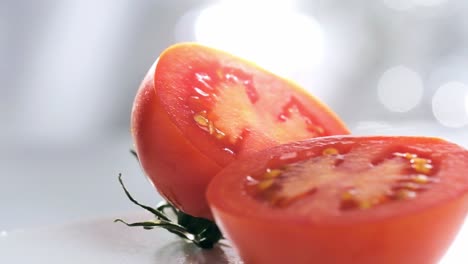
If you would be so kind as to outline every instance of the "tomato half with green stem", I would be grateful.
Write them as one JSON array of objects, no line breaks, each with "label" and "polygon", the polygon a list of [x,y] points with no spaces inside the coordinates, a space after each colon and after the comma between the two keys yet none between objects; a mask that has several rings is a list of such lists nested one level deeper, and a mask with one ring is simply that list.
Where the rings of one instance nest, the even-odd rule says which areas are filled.
[{"label": "tomato half with green stem", "polygon": [[210,183],[207,194],[215,219],[224,235],[230,240],[246,263],[361,263],[390,263],[436,263],[443,255],[463,222],[468,210],[468,151],[454,144],[436,138],[406,137],[368,137],[336,136],[320,138],[278,146],[234,162],[221,171]]},{"label": "tomato half with green stem", "polygon": [[211,180],[221,169],[234,160],[250,153],[272,146],[301,139],[338,134],[349,134],[348,130],[342,122],[328,107],[293,83],[264,70],[249,62],[221,51],[192,43],[183,43],[171,47],[163,52],[156,63],[148,72],[136,96],[133,107],[131,125],[136,151],[144,171],[163,197],[180,210],[193,216],[211,219],[211,213],[205,198],[206,187]]}]

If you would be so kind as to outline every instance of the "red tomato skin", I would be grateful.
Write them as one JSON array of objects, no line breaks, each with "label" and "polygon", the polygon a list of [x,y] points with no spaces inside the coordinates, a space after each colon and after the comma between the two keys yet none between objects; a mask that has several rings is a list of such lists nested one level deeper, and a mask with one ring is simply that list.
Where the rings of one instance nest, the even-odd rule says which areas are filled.
[{"label": "red tomato skin", "polygon": [[[468,209],[468,196],[465,195],[444,205],[422,213],[381,222],[356,226],[312,226],[307,228],[293,223],[289,226],[278,226],[274,221],[270,223],[258,223],[248,218],[239,218],[215,207],[212,208],[215,220],[224,234],[233,244],[240,256],[246,264],[259,264],[264,263],[277,264],[288,263],[307,264],[311,263],[332,264],[350,263],[371,264],[392,264],[437,263],[449,247],[461,225]],[[438,220],[436,224],[427,225],[426,223],[433,223],[434,218]]]},{"label": "red tomato skin", "polygon": [[186,138],[174,124],[162,108],[160,103],[157,99],[154,87],[154,64],[143,81],[137,93],[132,112],[131,126],[135,147],[142,167],[152,183],[166,200],[181,210],[194,216],[212,219],[204,194],[200,194],[206,187],[211,179],[221,168],[215,162],[199,152]]},{"label": "red tomato skin", "polygon": [[[295,91],[300,89],[296,85],[264,71],[251,63],[216,50],[190,43],[183,43],[171,47],[164,51],[146,75],[135,97],[131,119],[131,129],[136,151],[143,169],[149,179],[161,195],[172,204],[184,212],[193,216],[213,219],[212,215],[205,197],[206,189],[211,179],[225,166],[240,156],[279,144],[278,142],[257,132],[238,154],[227,153],[212,136],[203,131],[195,124],[191,110],[186,104],[183,98],[186,94],[188,84],[192,81],[185,71],[211,60],[219,59],[220,64],[224,63],[251,69],[273,83],[278,83]],[[349,131],[341,120],[327,107],[306,92],[299,91],[301,103],[309,102],[317,112],[313,112],[319,124],[323,126],[327,134],[348,134]]]},{"label": "red tomato skin", "polygon": [[[244,160],[234,162],[220,172],[209,185],[207,195],[215,220],[226,237],[231,240],[234,247],[246,264],[267,263],[317,263],[326,264],[330,263],[391,264],[437,263],[446,251],[455,237],[465,218],[468,210],[468,155],[466,151],[460,157],[464,160],[457,162],[456,167],[463,163],[463,168],[452,169],[450,173],[463,173],[455,180],[462,186],[456,190],[445,190],[445,200],[430,204],[425,204],[424,208],[404,207],[401,214],[371,216],[367,219],[342,218],[338,220],[315,222],[287,213],[256,204],[252,205],[252,198],[241,191],[238,179],[244,177],[246,172],[256,169],[267,161],[272,156],[280,153],[307,148],[315,144],[319,145],[322,139],[311,140],[278,147],[252,155]],[[340,140],[347,139],[343,137],[328,137]],[[381,137],[383,143],[385,143],[385,137]],[[448,162],[449,167],[454,162]],[[434,138],[434,142],[441,142]],[[233,193],[240,194],[233,197]]]}]

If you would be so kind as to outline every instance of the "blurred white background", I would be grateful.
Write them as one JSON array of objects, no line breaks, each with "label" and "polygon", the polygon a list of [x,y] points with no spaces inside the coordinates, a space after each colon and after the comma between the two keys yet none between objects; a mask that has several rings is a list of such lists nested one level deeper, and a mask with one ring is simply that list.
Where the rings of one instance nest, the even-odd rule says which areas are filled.
[{"label": "blurred white background", "polygon": [[197,41],[223,49],[255,61],[264,67],[298,82],[333,108],[356,134],[402,134],[442,136],[468,148],[468,0],[378,0],[374,1],[304,0],[281,1],[243,0],[196,1],[68,0],[0,0],[0,147],[0,231],[58,224],[137,210],[124,196],[117,182],[117,173],[122,172],[130,190],[139,200],[155,205],[160,199],[143,175],[137,163],[129,153],[132,144],[129,131],[131,105],[138,86],[147,70],[162,50],[171,44],[182,41]]}]

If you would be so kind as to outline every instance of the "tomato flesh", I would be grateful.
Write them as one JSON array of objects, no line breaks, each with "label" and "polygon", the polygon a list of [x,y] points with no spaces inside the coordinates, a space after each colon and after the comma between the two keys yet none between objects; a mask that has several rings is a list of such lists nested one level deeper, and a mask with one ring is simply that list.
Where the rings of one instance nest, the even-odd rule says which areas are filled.
[{"label": "tomato flesh", "polygon": [[[347,210],[356,208],[367,209],[377,205],[396,200],[417,198],[418,193],[425,191],[440,180],[436,177],[431,177],[431,173],[435,170],[431,159],[423,158],[413,153],[404,153],[396,152],[378,162],[368,161],[368,166],[361,168],[350,168],[344,163],[348,162],[347,154],[340,154],[336,148],[327,148],[322,151],[322,155],[308,159],[307,156],[313,154],[306,151],[295,153],[290,157],[307,159],[305,160],[282,166],[278,168],[267,168],[263,174],[247,178],[246,186],[249,193],[267,201],[272,205],[284,207],[299,199],[306,200],[305,204],[310,211],[315,211],[314,206],[320,207],[324,200],[337,200],[336,208]],[[355,147],[350,155],[355,156],[361,151]],[[326,193],[320,190],[326,187]],[[333,198],[338,195],[338,199]]]},{"label": "tomato flesh", "polygon": [[161,194],[171,203],[186,213],[200,217],[211,218],[211,213],[205,199],[205,192],[210,179],[226,165],[238,158],[265,148],[297,140],[327,135],[348,134],[349,132],[340,119],[327,107],[296,85],[243,60],[223,52],[195,44],[186,43],[173,46],[162,53],[156,65],[149,71],[136,96],[132,116],[132,132],[137,153],[144,171]]},{"label": "tomato flesh", "polygon": [[[178,127],[201,152],[212,158],[223,167],[239,156],[281,143],[318,136],[350,133],[333,112],[298,86],[263,70],[252,64],[225,53],[194,44],[182,44],[171,48],[160,56],[155,75],[155,88],[159,95],[161,101],[165,106],[167,113]],[[207,120],[199,122],[203,116]]]},{"label": "tomato flesh", "polygon": [[[274,147],[234,162],[219,173],[209,185],[207,197],[216,220],[223,232],[232,242],[246,263],[436,263],[447,249],[463,221],[468,210],[468,151],[454,144],[432,138],[400,137],[367,137],[335,136],[315,139]],[[251,244],[252,236],[257,240]]]},{"label": "tomato flesh", "polygon": [[313,115],[309,113],[293,95],[282,105],[277,106],[276,112],[271,113],[272,107],[265,108],[261,101],[268,100],[268,95],[260,95],[253,83],[253,77],[243,72],[229,68],[222,68],[218,66],[213,66],[217,73],[194,73],[198,83],[194,84],[193,92],[189,99],[189,105],[194,113],[193,118],[198,126],[215,138],[228,153],[237,153],[241,149],[244,139],[249,136],[249,131],[272,131],[270,136],[280,143],[288,142],[300,138],[321,136],[325,135],[325,129],[311,121]]}]

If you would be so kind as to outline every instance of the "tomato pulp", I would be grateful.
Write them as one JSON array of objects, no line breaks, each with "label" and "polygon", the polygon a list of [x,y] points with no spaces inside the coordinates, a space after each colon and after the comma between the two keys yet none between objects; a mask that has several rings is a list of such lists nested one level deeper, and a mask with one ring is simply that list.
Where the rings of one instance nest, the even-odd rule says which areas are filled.
[{"label": "tomato pulp", "polygon": [[137,153],[144,171],[163,197],[182,211],[193,216],[208,218],[212,217],[205,198],[206,188],[212,177],[230,162],[247,154],[272,146],[301,139],[338,134],[349,134],[348,130],[338,117],[326,106],[294,84],[262,69],[251,63],[221,51],[191,43],[185,43],[173,46],[163,52],[158,60],[147,74],[136,96],[132,112],[132,133]]},{"label": "tomato pulp", "polygon": [[455,236],[468,210],[468,151],[458,146],[439,139],[419,137],[368,137],[335,136],[307,140],[274,147],[233,162],[219,173],[208,186],[207,197],[215,218],[223,233],[232,243],[246,263],[390,263],[436,263],[442,256]]}]

